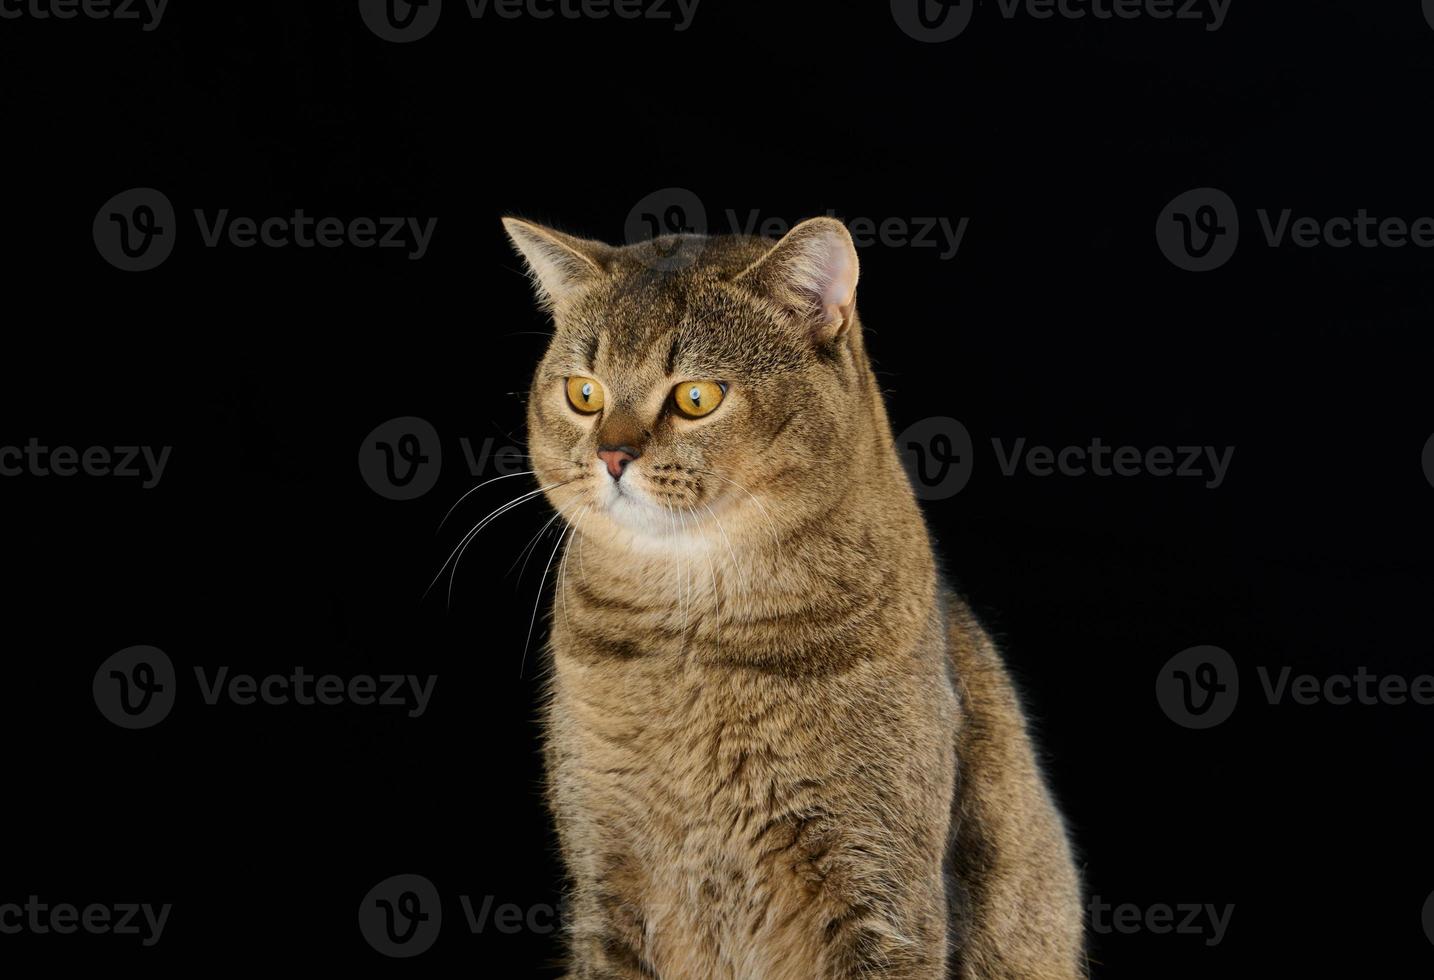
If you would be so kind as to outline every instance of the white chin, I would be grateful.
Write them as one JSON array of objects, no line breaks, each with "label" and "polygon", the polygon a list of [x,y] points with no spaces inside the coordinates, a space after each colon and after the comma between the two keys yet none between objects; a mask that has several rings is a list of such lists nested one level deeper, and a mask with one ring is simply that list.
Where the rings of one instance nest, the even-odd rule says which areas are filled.
[{"label": "white chin", "polygon": [[635,488],[624,486],[620,491],[616,484],[611,484],[603,494],[602,508],[610,519],[619,526],[640,536],[671,544],[675,538],[683,536],[686,529],[692,526],[692,518],[675,513],[655,502]]}]

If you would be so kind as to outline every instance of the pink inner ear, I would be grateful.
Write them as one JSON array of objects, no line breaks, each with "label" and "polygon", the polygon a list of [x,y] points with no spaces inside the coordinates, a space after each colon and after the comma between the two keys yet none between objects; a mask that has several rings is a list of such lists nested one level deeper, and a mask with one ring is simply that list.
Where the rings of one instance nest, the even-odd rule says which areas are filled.
[{"label": "pink inner ear", "polygon": [[857,268],[853,257],[843,241],[832,236],[824,236],[822,243],[821,277],[824,282],[819,295],[823,306],[843,310],[852,303],[857,280]]}]

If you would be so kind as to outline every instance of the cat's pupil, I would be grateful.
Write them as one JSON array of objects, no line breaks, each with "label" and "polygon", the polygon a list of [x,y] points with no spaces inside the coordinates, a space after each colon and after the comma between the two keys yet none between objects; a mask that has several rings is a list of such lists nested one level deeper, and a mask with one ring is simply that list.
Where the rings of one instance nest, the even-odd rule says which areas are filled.
[{"label": "cat's pupil", "polygon": [[582,385],[581,390],[582,395],[585,401],[590,400],[593,388],[592,383],[586,383]]},{"label": "cat's pupil", "polygon": [[701,392],[698,387],[694,387],[690,390],[689,395],[690,399],[694,405],[700,405],[701,396]]}]

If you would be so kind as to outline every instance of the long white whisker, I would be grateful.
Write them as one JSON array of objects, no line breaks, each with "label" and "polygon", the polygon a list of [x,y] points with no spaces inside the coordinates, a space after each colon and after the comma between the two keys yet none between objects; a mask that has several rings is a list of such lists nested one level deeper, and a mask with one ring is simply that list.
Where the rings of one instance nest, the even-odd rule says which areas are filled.
[{"label": "long white whisker", "polygon": [[563,553],[563,558],[560,562],[557,584],[557,588],[562,606],[565,623],[570,623],[567,604],[566,593],[564,586],[566,569],[577,537],[576,529],[581,520],[595,505],[590,501],[585,508],[572,520],[573,533],[569,537],[568,544]]},{"label": "long white whisker", "polygon": [[762,512],[770,525],[770,531],[776,544],[780,545],[780,538],[777,532],[777,526],[770,514],[754,494],[739,483],[710,470],[702,470],[702,472],[725,481],[745,493]]},{"label": "long white whisker", "polygon": [[[562,516],[566,507],[557,507],[553,515],[528,542],[508,570],[509,575],[521,560],[522,568],[519,573],[519,584],[521,582],[532,554],[535,553],[537,543],[557,519]],[[581,498],[569,502],[568,507],[574,509],[582,502]]]},{"label": "long white whisker", "polygon": [[[520,665],[519,678],[521,679],[525,665],[526,658],[542,597],[547,576],[559,548],[563,542],[565,535],[560,534],[551,554],[541,579],[527,636]],[[570,527],[566,531],[570,533],[574,528]]]},{"label": "long white whisker", "polygon": [[425,591],[425,597],[441,577],[445,569],[453,562],[456,575],[456,558],[461,558],[461,554],[466,546],[488,523],[517,506],[540,495],[545,492],[568,484],[575,481],[568,480],[527,492],[501,506],[486,516],[466,534],[441,566],[438,573]]},{"label": "long white whisker", "polygon": [[725,542],[735,568],[742,580],[742,585],[744,592],[748,590],[750,582],[746,569],[742,565],[720,520],[710,505],[703,503],[704,507],[712,518]]},{"label": "long white whisker", "polygon": [[[712,588],[712,602],[714,611],[719,604],[718,595],[719,590],[715,572],[715,568],[710,551],[704,546],[703,554],[709,568],[709,576],[711,580]],[[697,518],[694,513],[694,526],[697,522]]]},{"label": "long white whisker", "polygon": [[469,496],[489,484],[513,477],[528,475],[532,475],[537,471],[525,471],[518,473],[508,474],[487,480],[470,489],[460,497],[444,516],[435,532],[441,531],[446,522],[459,505]]}]

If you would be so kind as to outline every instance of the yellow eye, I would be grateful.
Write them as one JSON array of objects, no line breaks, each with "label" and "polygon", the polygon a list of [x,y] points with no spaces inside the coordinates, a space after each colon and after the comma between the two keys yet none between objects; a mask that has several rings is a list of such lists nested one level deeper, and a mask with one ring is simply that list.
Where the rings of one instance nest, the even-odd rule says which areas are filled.
[{"label": "yellow eye", "polygon": [[595,413],[604,407],[604,390],[596,380],[585,377],[575,376],[567,379],[566,386],[567,397],[573,408],[580,412],[587,414]]},{"label": "yellow eye", "polygon": [[690,418],[696,418],[704,416],[714,411],[724,398],[726,389],[721,383],[712,381],[688,381],[678,384],[672,391],[673,402],[681,414]]}]

